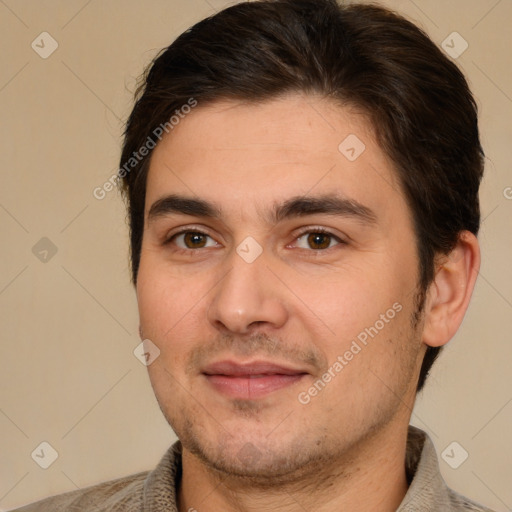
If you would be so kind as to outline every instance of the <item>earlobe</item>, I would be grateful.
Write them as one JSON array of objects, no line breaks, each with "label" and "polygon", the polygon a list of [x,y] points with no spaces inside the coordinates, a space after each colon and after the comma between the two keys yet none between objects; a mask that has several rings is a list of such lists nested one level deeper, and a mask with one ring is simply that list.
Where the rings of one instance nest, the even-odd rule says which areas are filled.
[{"label": "earlobe", "polygon": [[425,320],[422,339],[425,344],[432,347],[439,347],[446,344],[455,334],[462,322],[472,294],[480,266],[480,251],[477,239],[470,231],[464,231],[459,234],[459,239],[453,251],[438,262],[434,280],[429,287],[425,309]]}]

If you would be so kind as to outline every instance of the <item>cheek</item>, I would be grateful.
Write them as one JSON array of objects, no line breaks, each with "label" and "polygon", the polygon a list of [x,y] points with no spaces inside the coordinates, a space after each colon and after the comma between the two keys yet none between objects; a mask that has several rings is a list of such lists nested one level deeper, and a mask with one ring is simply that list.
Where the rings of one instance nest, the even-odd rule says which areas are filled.
[{"label": "cheek", "polygon": [[187,278],[186,280],[172,275],[167,268],[157,262],[142,258],[137,281],[137,297],[140,320],[144,335],[149,338],[153,337],[157,340],[162,340],[172,337],[172,333],[181,328],[184,320],[189,321],[189,316],[198,301],[196,292],[200,293],[197,287],[192,284],[193,279]]},{"label": "cheek", "polygon": [[205,321],[207,314],[207,307],[208,291],[212,285],[204,279],[193,275],[184,276],[172,272],[166,264],[158,261],[142,258],[137,283],[137,295],[140,323],[144,337],[149,339],[158,346],[160,353],[158,364],[149,365],[148,370],[152,379],[165,380],[169,377],[161,373],[165,369],[172,374],[184,374],[188,355],[195,346],[208,340],[208,334],[205,328]]},{"label": "cheek", "polygon": [[[316,275],[314,281],[299,274],[295,276],[293,284],[294,292],[306,306],[305,313],[309,310],[327,327],[332,339],[338,344],[342,344],[352,339],[363,330],[371,326],[397,302],[402,304],[404,284],[394,277],[388,266],[361,265],[333,269],[321,275]],[[392,309],[390,316],[395,313]]]}]

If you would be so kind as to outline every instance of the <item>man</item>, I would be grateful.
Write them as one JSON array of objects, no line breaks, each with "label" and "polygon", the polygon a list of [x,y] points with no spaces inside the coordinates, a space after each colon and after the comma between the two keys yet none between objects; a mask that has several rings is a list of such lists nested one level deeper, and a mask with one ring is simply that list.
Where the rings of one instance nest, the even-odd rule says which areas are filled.
[{"label": "man", "polygon": [[479,269],[480,255],[476,237],[480,220],[478,193],[483,167],[475,104],[463,75],[417,27],[385,9],[364,5],[338,6],[334,0],[276,0],[240,4],[202,21],[183,34],[152,63],[128,120],[119,174],[129,209],[132,265],[150,379],[161,410],[181,441],[171,447],[155,470],[51,498],[19,510],[178,511],[437,511],[489,511],[447,488],[441,477],[433,445],[427,435],[409,424],[413,404],[440,349],[453,337],[464,317]]}]

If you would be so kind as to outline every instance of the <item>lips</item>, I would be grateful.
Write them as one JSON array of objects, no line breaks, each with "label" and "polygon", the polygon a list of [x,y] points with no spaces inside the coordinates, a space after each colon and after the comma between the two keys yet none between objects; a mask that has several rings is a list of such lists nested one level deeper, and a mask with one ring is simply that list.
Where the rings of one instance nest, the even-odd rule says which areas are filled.
[{"label": "lips", "polygon": [[275,363],[260,361],[242,364],[231,361],[222,361],[208,365],[202,372],[208,375],[217,375],[234,376],[238,377],[243,376],[272,375],[295,375],[304,373],[308,373],[302,369],[296,369],[275,364]]},{"label": "lips", "polygon": [[233,398],[246,399],[256,399],[296,383],[309,373],[302,368],[295,368],[264,361],[259,361],[243,364],[232,361],[221,361],[209,365],[202,371],[209,384],[218,392]]}]

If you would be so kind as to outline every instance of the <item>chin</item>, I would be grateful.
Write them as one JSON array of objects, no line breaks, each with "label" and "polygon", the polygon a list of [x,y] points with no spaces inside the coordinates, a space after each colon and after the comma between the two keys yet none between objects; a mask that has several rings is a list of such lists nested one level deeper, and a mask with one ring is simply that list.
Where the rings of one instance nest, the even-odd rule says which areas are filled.
[{"label": "chin", "polygon": [[221,475],[236,479],[251,480],[251,485],[264,487],[275,486],[279,483],[288,483],[296,481],[299,475],[317,471],[319,464],[323,464],[326,451],[326,447],[314,440],[306,440],[303,436],[296,439],[290,437],[286,439],[280,438],[269,439],[268,433],[258,433],[240,430],[236,437],[226,432],[216,436],[202,431],[200,436],[195,425],[190,424],[184,428],[185,435],[178,434],[184,448],[196,457],[203,464]]}]

